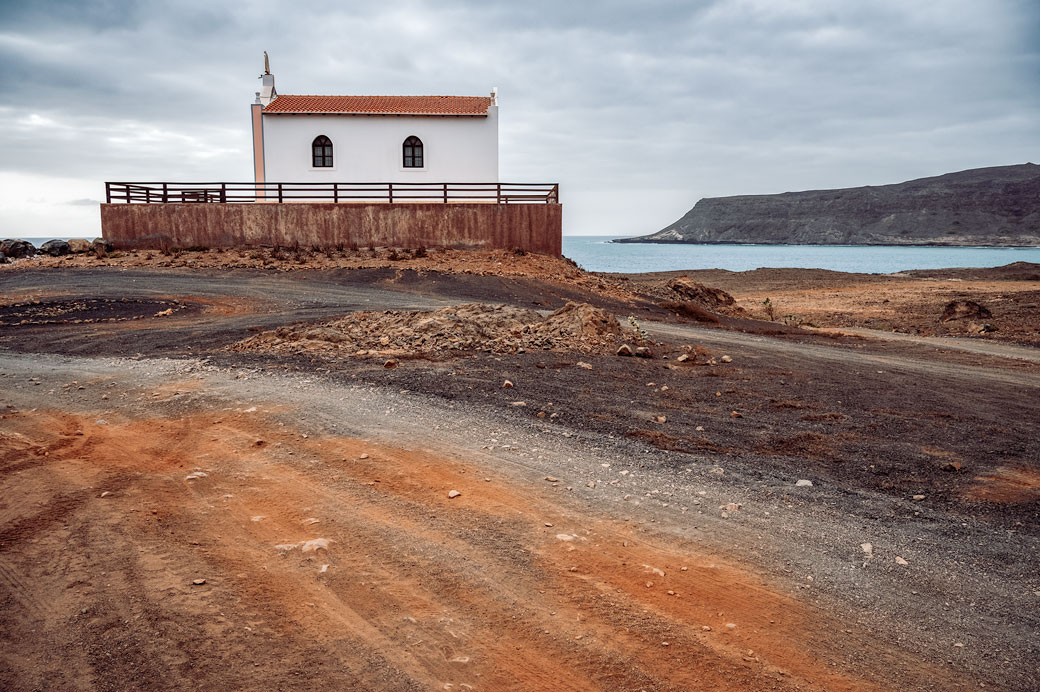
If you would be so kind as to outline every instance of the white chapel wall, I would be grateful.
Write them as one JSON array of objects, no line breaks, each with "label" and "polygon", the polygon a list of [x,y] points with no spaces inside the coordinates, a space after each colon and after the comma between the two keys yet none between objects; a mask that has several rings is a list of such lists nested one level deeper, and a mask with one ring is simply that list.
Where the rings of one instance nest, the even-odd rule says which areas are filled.
[{"label": "white chapel wall", "polygon": [[[498,182],[498,106],[491,106],[487,117],[453,116],[430,117],[315,115],[267,115],[263,117],[264,161],[267,182]],[[331,138],[334,149],[334,166],[330,168],[313,168],[311,143],[319,134]],[[413,134],[424,142],[424,169],[407,169],[403,167],[402,148],[404,140]]]}]

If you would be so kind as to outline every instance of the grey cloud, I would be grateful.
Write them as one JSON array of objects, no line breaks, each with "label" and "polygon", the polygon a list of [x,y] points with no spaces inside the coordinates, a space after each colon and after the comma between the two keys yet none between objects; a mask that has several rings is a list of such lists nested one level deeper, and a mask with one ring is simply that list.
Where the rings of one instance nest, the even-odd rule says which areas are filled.
[{"label": "grey cloud", "polygon": [[53,3],[0,3],[0,170],[95,181],[120,178],[249,179],[248,105],[267,49],[282,93],[485,93],[492,85],[501,87],[501,157],[503,178],[561,180],[570,233],[600,229],[619,233],[658,230],[702,196],[883,183],[976,166],[1035,160],[1040,131],[1040,6],[1026,0],[941,0],[861,2],[746,0],[568,3],[543,0],[528,2],[317,2],[304,5],[266,0],[236,8],[207,1]]}]

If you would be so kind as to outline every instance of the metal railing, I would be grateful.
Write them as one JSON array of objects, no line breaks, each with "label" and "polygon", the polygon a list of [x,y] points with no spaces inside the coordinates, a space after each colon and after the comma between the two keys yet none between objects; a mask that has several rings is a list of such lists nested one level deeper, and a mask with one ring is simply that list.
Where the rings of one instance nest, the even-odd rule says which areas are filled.
[{"label": "metal railing", "polygon": [[406,182],[384,183],[246,183],[106,182],[106,203],[155,203],[282,203],[295,201],[402,203],[415,201],[458,202],[482,202],[500,204],[530,203],[559,204],[559,185],[554,183],[418,183]]}]

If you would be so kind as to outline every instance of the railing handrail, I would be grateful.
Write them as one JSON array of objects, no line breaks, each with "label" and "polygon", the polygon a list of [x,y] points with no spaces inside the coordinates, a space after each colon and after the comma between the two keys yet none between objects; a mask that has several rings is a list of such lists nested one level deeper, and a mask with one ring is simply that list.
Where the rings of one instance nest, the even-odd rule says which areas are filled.
[{"label": "railing handrail", "polygon": [[446,204],[452,201],[489,200],[497,204],[524,203],[559,204],[559,183],[441,182],[267,182],[157,182],[106,182],[106,203],[233,203],[282,202],[296,200],[324,200],[336,203],[353,201],[386,202],[392,204],[396,201],[435,200]]}]

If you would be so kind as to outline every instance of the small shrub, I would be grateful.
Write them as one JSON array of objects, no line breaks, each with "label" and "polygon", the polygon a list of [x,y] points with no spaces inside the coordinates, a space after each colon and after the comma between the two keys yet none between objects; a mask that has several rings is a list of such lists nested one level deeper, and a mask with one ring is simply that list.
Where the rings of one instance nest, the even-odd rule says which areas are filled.
[{"label": "small shrub", "polygon": [[414,257],[418,259],[421,258],[425,258],[428,256],[426,248],[423,246],[419,246],[414,253]]},{"label": "small shrub", "polygon": [[646,344],[648,336],[645,330],[644,331],[633,316],[629,316],[628,321],[631,327],[633,340],[640,346],[642,346]]},{"label": "small shrub", "polygon": [[775,313],[775,306],[768,296],[762,303],[765,309],[766,314],[770,321],[775,321],[776,314]]}]

